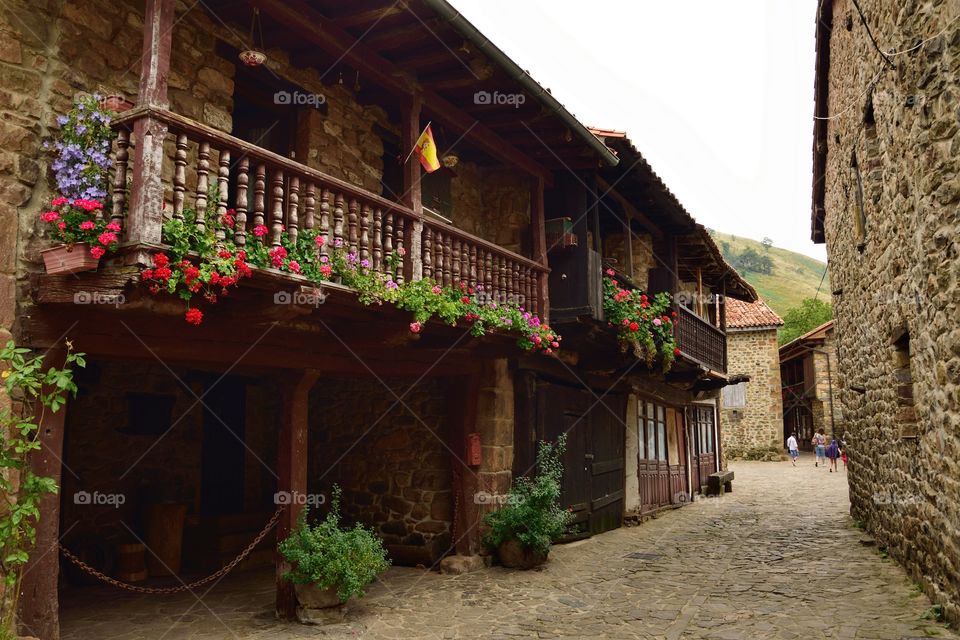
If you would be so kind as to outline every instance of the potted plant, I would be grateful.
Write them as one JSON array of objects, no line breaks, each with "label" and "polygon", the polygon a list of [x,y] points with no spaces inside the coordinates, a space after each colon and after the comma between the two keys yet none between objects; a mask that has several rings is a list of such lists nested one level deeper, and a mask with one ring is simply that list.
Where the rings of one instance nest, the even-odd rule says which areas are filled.
[{"label": "potted plant", "polygon": [[505,504],[497,510],[485,516],[484,521],[488,529],[484,537],[485,544],[496,551],[502,565],[509,568],[530,569],[545,562],[553,542],[561,536],[571,517],[569,510],[565,510],[560,506],[561,482],[563,471],[562,457],[565,450],[566,436],[561,434],[556,443],[540,442],[537,455],[537,473],[534,478],[520,477],[513,484],[508,493]]},{"label": "potted plant", "polygon": [[282,577],[294,583],[298,602],[298,616],[301,622],[319,622],[334,621],[342,617],[345,611],[344,604],[352,597],[362,597],[366,586],[390,565],[381,539],[358,523],[349,529],[342,528],[340,522],[341,489],[334,485],[330,509],[325,517],[312,526],[308,521],[308,508],[303,510],[296,528],[279,546],[280,553],[292,567]]},{"label": "potted plant", "polygon": [[120,224],[116,222],[109,221],[103,217],[103,202],[98,200],[78,198],[72,200],[62,195],[51,202],[51,209],[41,214],[39,219],[49,225],[50,233],[59,244],[41,252],[47,273],[52,274],[68,274],[96,269],[101,258],[106,254],[115,250],[119,243]]}]

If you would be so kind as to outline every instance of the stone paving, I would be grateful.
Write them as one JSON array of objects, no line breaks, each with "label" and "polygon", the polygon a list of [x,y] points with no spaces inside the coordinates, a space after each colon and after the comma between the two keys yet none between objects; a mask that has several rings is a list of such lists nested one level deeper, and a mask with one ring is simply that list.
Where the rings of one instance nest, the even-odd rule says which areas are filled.
[{"label": "stone paving", "polygon": [[97,587],[63,593],[61,637],[65,640],[203,639],[398,638],[853,638],[890,639],[958,636],[930,618],[930,602],[912,585],[901,568],[873,548],[859,543],[863,536],[849,517],[845,474],[814,467],[808,455],[796,469],[788,463],[735,463],[734,493],[666,512],[638,527],[625,528],[554,549],[549,564],[533,572],[517,572],[496,568],[453,577],[413,568],[392,568],[362,599],[352,603],[344,623],[322,628],[277,622],[272,615],[272,572],[246,573],[230,576],[200,600],[190,594],[166,599],[128,594]]}]

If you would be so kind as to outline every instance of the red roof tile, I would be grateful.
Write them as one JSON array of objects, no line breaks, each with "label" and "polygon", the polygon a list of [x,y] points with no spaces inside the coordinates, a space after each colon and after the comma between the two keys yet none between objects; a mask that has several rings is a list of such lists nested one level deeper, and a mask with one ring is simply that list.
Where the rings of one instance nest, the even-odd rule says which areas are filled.
[{"label": "red roof tile", "polygon": [[769,307],[760,299],[753,303],[749,303],[733,298],[727,297],[726,302],[726,327],[733,329],[743,329],[780,326],[784,324],[783,320]]}]

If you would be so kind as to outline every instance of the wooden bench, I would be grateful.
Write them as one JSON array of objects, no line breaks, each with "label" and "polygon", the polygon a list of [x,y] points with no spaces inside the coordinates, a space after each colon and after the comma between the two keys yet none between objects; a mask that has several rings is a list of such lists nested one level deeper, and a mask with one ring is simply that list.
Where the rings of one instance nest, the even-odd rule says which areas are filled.
[{"label": "wooden bench", "polygon": [[707,495],[721,496],[726,492],[732,492],[732,482],[734,479],[734,472],[729,470],[713,473],[708,476]]}]

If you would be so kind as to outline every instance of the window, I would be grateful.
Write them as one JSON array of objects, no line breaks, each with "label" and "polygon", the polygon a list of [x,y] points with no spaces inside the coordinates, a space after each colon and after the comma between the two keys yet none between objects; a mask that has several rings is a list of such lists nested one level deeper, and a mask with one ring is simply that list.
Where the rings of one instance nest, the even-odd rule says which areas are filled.
[{"label": "window", "polygon": [[667,435],[666,410],[664,406],[655,404],[651,402],[641,402],[639,407],[640,413],[638,426],[640,445],[640,459],[666,462],[668,461],[668,446]]},{"label": "window", "polygon": [[893,341],[893,370],[897,401],[897,408],[896,421],[899,426],[901,438],[914,438],[918,436],[917,425],[917,418],[914,400],[913,380],[910,347],[910,336],[907,330],[901,329]]},{"label": "window", "polygon": [[714,418],[713,407],[696,406],[694,409],[693,415],[699,436],[700,454],[715,453],[714,430]]},{"label": "window", "polygon": [[657,414],[656,418],[657,424],[657,435],[658,455],[657,459],[663,462],[667,462],[666,433],[665,410],[663,406],[657,406]]},{"label": "window", "polygon": [[421,179],[421,196],[423,207],[433,213],[447,221],[452,222],[453,216],[453,210],[451,192],[451,183],[455,173],[448,168],[443,166],[431,173],[423,173]]},{"label": "window", "polygon": [[654,413],[654,407],[653,403],[646,403],[646,410],[645,414],[646,418],[646,459],[651,460],[656,460],[656,435]]},{"label": "window", "polygon": [[724,409],[737,409],[744,408],[746,404],[746,382],[741,382],[734,385],[729,385],[722,388],[722,405]]},{"label": "window", "polygon": [[854,219],[855,233],[857,245],[857,249],[862,252],[866,246],[867,221],[864,206],[863,184],[856,152],[853,150],[851,158],[851,178],[854,189],[855,206]]}]

